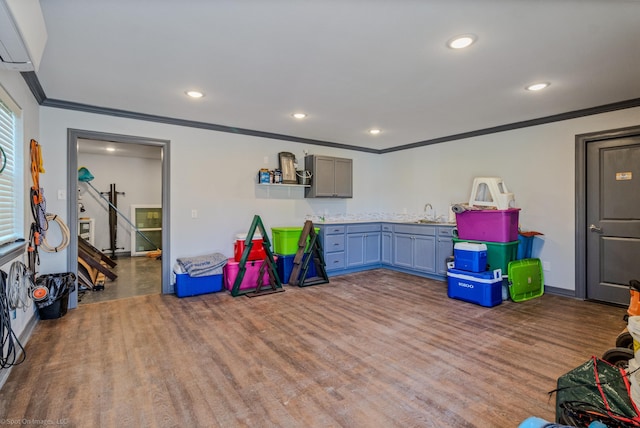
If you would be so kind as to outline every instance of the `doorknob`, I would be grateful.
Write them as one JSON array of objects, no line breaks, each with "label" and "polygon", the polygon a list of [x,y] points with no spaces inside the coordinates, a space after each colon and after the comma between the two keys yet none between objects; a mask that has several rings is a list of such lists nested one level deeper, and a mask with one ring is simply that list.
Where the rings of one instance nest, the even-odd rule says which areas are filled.
[{"label": "doorknob", "polygon": [[593,224],[592,223],[589,227],[589,230],[592,232],[602,233],[602,228],[598,227]]}]

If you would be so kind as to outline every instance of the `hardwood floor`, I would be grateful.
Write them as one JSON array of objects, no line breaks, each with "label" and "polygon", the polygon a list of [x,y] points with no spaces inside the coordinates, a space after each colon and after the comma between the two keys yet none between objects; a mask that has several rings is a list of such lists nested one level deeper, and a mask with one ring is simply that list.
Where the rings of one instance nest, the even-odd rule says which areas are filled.
[{"label": "hardwood floor", "polygon": [[235,297],[225,292],[179,299],[170,295],[149,295],[81,306],[60,319],[39,322],[27,346],[27,361],[14,369],[0,393],[0,416],[6,419],[62,420],[69,426],[214,427],[515,427],[530,415],[554,420],[555,396],[548,397],[559,376],[614,345],[616,335],[623,329],[625,309],[549,295],[522,303],[506,302],[491,309],[447,298],[445,283],[385,270],[376,270],[332,278],[329,284],[302,288],[286,286],[286,292],[254,298]]}]

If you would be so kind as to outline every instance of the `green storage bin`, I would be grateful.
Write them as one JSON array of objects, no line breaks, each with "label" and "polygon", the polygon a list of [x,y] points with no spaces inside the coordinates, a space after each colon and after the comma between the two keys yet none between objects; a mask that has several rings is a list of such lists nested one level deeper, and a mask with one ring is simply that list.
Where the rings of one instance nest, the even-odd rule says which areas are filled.
[{"label": "green storage bin", "polygon": [[505,243],[469,240],[465,240],[457,238],[453,238],[453,243],[462,242],[480,243],[487,245],[487,270],[502,269],[503,275],[507,275],[509,263],[517,259],[519,241],[507,242]]},{"label": "green storage bin", "polygon": [[[282,255],[293,255],[297,253],[298,247],[298,243],[303,227],[277,227],[275,228],[271,228],[274,248],[274,253]],[[316,234],[318,234],[320,229],[315,227]],[[307,238],[307,245],[309,241]]]},{"label": "green storage bin", "polygon": [[544,291],[544,279],[542,265],[540,259],[534,258],[529,258],[510,262],[508,266],[509,288],[509,294],[511,299],[515,302],[520,302],[541,296]]}]

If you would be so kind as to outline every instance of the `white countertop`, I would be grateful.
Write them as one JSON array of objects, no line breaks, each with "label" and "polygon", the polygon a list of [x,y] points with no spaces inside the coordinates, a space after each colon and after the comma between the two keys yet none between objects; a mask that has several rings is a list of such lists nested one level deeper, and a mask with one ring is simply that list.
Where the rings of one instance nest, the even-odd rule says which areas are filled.
[{"label": "white countertop", "polygon": [[314,225],[324,225],[347,224],[370,223],[387,223],[402,224],[413,225],[436,226],[456,226],[456,223],[442,222],[437,222],[421,223],[417,221],[404,220],[386,219],[372,219],[352,220],[342,219],[344,220],[334,219],[336,220],[320,221],[313,221]]}]

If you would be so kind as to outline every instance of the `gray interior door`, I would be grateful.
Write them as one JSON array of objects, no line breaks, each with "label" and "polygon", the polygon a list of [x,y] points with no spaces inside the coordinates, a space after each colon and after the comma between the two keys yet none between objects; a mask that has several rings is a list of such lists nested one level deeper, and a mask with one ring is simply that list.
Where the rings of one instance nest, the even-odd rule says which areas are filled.
[{"label": "gray interior door", "polygon": [[617,304],[628,305],[630,296],[628,284],[631,279],[640,279],[640,136],[610,139],[587,143],[586,193],[587,219],[586,226],[587,298]]}]

